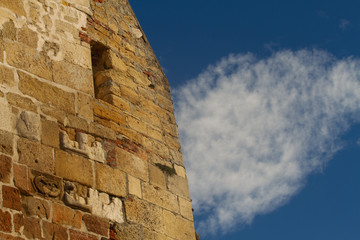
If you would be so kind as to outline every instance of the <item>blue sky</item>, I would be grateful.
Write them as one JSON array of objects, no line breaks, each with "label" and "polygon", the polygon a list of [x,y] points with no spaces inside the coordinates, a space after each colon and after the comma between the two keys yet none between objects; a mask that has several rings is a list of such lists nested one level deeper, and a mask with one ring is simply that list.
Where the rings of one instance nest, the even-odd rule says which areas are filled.
[{"label": "blue sky", "polygon": [[359,1],[241,1],[225,0],[171,1],[160,0],[154,1],[136,0],[131,4],[171,84],[181,138],[195,211],[196,226],[203,239],[274,239],[278,240],[315,239],[360,239],[359,219],[360,215],[360,161],[360,58],[359,37],[360,30]]}]

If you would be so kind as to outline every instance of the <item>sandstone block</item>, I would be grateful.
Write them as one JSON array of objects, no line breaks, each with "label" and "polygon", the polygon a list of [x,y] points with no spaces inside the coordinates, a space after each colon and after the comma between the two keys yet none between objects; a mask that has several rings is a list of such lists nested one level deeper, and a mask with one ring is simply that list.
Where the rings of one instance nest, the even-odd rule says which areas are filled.
[{"label": "sandstone block", "polygon": [[78,44],[71,43],[66,41],[63,41],[61,45],[61,46],[63,53],[64,58],[66,61],[76,65],[78,65],[84,68],[91,69],[92,65],[91,60],[91,53],[90,48],[85,47]]},{"label": "sandstone block", "polygon": [[95,216],[86,214],[88,215],[83,215],[83,221],[85,224],[87,230],[91,232],[99,234],[103,236],[108,236],[110,226],[109,221],[109,220]]},{"label": "sandstone block", "polygon": [[14,220],[15,230],[16,232],[20,233],[21,229],[26,237],[29,239],[41,239],[41,232],[40,219],[31,217],[26,217],[21,214],[17,214],[14,216]]},{"label": "sandstone block", "polygon": [[0,101],[0,130],[4,130],[8,132],[14,132],[14,118],[11,107],[7,104]]},{"label": "sandstone block", "polygon": [[83,119],[73,115],[69,115],[67,116],[68,120],[68,125],[66,126],[77,129],[84,131],[88,131],[88,125],[87,121]]},{"label": "sandstone block", "polygon": [[29,177],[28,170],[29,169],[25,166],[13,163],[14,179],[14,183],[17,188],[22,192],[28,193],[30,191],[31,181]]},{"label": "sandstone block", "polygon": [[184,167],[182,166],[180,166],[176,164],[174,164],[174,168],[176,172],[177,175],[181,177],[186,178],[186,172]]},{"label": "sandstone block", "polygon": [[89,129],[89,133],[93,134],[97,136],[112,140],[115,140],[116,138],[115,132],[112,129],[108,128],[105,127],[99,124],[93,122],[93,123],[90,124]]},{"label": "sandstone block", "polygon": [[0,233],[0,239],[5,240],[24,240],[24,238],[20,237],[16,237],[11,235],[3,234],[5,233]]},{"label": "sandstone block", "polygon": [[19,190],[15,188],[3,185],[2,188],[3,206],[7,208],[9,208],[20,211],[21,209],[21,202]]},{"label": "sandstone block", "polygon": [[144,109],[138,108],[134,110],[133,115],[140,119],[142,121],[146,122],[155,127],[160,128],[162,127],[162,124],[160,118],[153,114],[143,110]]},{"label": "sandstone block", "polygon": [[[7,61],[10,65],[27,71],[42,78],[50,80],[52,79],[51,62],[48,56],[40,53],[35,49],[29,47],[19,43],[5,43],[4,45],[7,57]],[[37,90],[42,89],[47,89],[45,88],[37,88]]]},{"label": "sandstone block", "polygon": [[190,200],[179,197],[180,214],[185,218],[191,221],[193,221],[193,214],[191,202]]},{"label": "sandstone block", "polygon": [[70,233],[70,240],[98,240],[98,238],[94,235],[93,235],[86,233],[81,232],[70,229],[69,231]]},{"label": "sandstone block", "polygon": [[164,144],[160,142],[154,140],[148,137],[144,136],[142,140],[143,146],[150,151],[160,156],[165,159],[170,159],[170,153],[168,147]]},{"label": "sandstone block", "polygon": [[[0,65],[0,84],[2,84],[7,85],[11,87],[14,86],[14,70],[2,65]],[[2,52],[1,53],[2,55]]]},{"label": "sandstone block", "polygon": [[47,146],[42,145],[38,142],[34,142],[23,138],[20,138],[18,141],[19,162],[39,171],[52,174],[55,172],[55,162],[53,156],[53,152],[51,148]]},{"label": "sandstone block", "polygon": [[[9,212],[5,212],[0,209],[0,231],[7,232],[12,232],[12,218],[10,213]],[[1,238],[1,234],[0,236]]]},{"label": "sandstone block", "polygon": [[144,235],[144,239],[149,240],[171,240],[173,239],[163,234],[153,231],[149,230],[151,229],[143,228]]},{"label": "sandstone block", "polygon": [[148,167],[147,161],[144,160],[132,154],[125,150],[120,148],[116,148],[117,164],[118,168],[121,169],[129,174],[138,178],[144,181],[148,181],[149,178]]},{"label": "sandstone block", "polygon": [[64,240],[68,240],[68,236],[67,229],[59,225],[43,221],[43,231],[45,238],[45,239]]},{"label": "sandstone block", "polygon": [[74,154],[70,154],[60,150],[55,150],[56,171],[56,175],[64,178],[70,180],[78,182],[88,186],[93,186],[93,177],[92,162],[89,160],[80,156]]},{"label": "sandstone block", "polygon": [[3,0],[1,1],[0,2],[0,7],[3,7],[8,9],[16,14],[16,15],[21,16],[26,16],[26,14],[24,8],[24,2],[21,0],[17,0],[9,1]]},{"label": "sandstone block", "polygon": [[165,139],[166,139],[166,142],[168,146],[172,149],[179,151],[181,148],[179,140],[177,137],[173,137],[169,135],[167,135]]},{"label": "sandstone block", "polygon": [[109,166],[102,164],[96,164],[96,188],[101,191],[118,196],[126,196],[127,194],[126,177],[125,173],[118,169],[114,169]]},{"label": "sandstone block", "polygon": [[129,127],[134,130],[145,135],[148,135],[147,126],[144,122],[139,119],[137,119],[133,117],[129,116],[128,119]]},{"label": "sandstone block", "polygon": [[122,97],[127,100],[133,104],[138,105],[140,102],[140,98],[138,93],[131,88],[124,86],[122,86],[121,89],[121,97]]},{"label": "sandstone block", "polygon": [[156,166],[150,164],[149,166],[150,176],[150,183],[155,186],[159,187],[163,189],[166,189],[166,183],[165,176],[162,170],[161,170]]},{"label": "sandstone block", "polygon": [[187,179],[184,178],[177,175],[173,175],[171,176],[167,176],[168,186],[167,184],[169,191],[179,196],[183,197],[187,199],[190,199],[190,195],[189,190]]},{"label": "sandstone block", "polygon": [[117,96],[112,94],[109,94],[105,96],[101,99],[113,105],[123,111],[130,112],[131,112],[131,109],[129,103],[123,99]]},{"label": "sandstone block", "polygon": [[154,186],[147,183],[142,183],[142,185],[143,199],[148,201],[156,205],[177,213],[179,212],[179,208],[178,203],[177,196],[167,191]]},{"label": "sandstone block", "polygon": [[23,43],[28,46],[35,49],[37,48],[38,38],[38,34],[30,29],[26,26],[17,31],[17,38],[19,42]]},{"label": "sandstone block", "polygon": [[31,111],[36,113],[37,111],[37,107],[34,102],[30,99],[19,95],[14,93],[10,93],[10,92],[6,94],[6,97],[8,101],[11,105],[16,106],[25,110]]},{"label": "sandstone block", "polygon": [[[24,73],[19,72],[19,88],[21,92],[27,95],[31,96],[44,103],[52,105],[55,107],[65,111],[69,113],[75,113],[75,108],[74,104],[75,98],[75,94],[67,92],[61,89],[46,83],[38,80]],[[40,88],[43,91],[39,91]]]},{"label": "sandstone block", "polygon": [[81,229],[82,215],[80,211],[76,211],[68,207],[54,203],[52,204],[53,216],[53,223],[59,224],[62,225],[66,225]]},{"label": "sandstone block", "polygon": [[93,102],[90,96],[78,92],[77,97],[77,103],[79,116],[89,120],[93,120]]},{"label": "sandstone block", "polygon": [[55,119],[60,123],[64,125],[65,124],[66,114],[65,112],[61,110],[51,106],[47,105],[42,105],[40,108],[42,112],[42,113]]},{"label": "sandstone block", "polygon": [[92,73],[90,69],[81,67],[82,66],[77,65],[64,61],[53,61],[53,71],[54,75],[53,78],[54,82],[70,87],[89,94],[93,94],[93,82]]},{"label": "sandstone block", "polygon": [[94,114],[100,118],[107,119],[119,124],[124,125],[126,125],[126,118],[123,114],[119,113],[119,110],[108,104],[108,105],[101,103],[101,100],[98,101],[100,102],[95,102],[94,107]]},{"label": "sandstone block", "polygon": [[[13,134],[6,131],[0,130],[0,152],[10,155],[14,154],[13,153]],[[1,104],[0,106],[1,108]]]},{"label": "sandstone block", "polygon": [[40,117],[39,115],[32,112],[26,111],[22,111],[24,112],[21,112],[20,116],[17,122],[17,131],[20,137],[21,136],[27,138],[31,140],[40,140]]},{"label": "sandstone block", "polygon": [[140,198],[142,198],[141,185],[141,184],[140,180],[130,175],[128,175],[129,192],[129,193],[134,195]]},{"label": "sandstone block", "polygon": [[41,119],[41,130],[42,128],[41,135],[41,142],[46,145],[57,148],[59,148],[59,127],[57,123],[58,122],[50,121],[45,119]]},{"label": "sandstone block", "polygon": [[157,94],[157,98],[159,105],[160,106],[165,109],[171,112],[174,112],[172,100],[167,98],[160,94]]},{"label": "sandstone block", "polygon": [[10,183],[11,168],[12,164],[12,160],[11,158],[4,155],[0,155],[0,181],[4,183]]},{"label": "sandstone block", "polygon": [[165,234],[173,238],[181,240],[195,240],[195,234],[194,225],[192,221],[187,220],[183,218],[179,215],[175,215],[174,213],[164,210],[163,213],[164,224],[164,228]]},{"label": "sandstone block", "polygon": [[46,201],[29,196],[23,196],[22,201],[22,205],[23,213],[27,216],[36,216],[40,218],[49,219],[50,217],[50,206],[47,201]]},{"label": "sandstone block", "polygon": [[[143,233],[141,225],[133,224],[116,224],[114,229],[115,237],[116,240],[137,239],[141,236],[143,235]],[[148,240],[148,238],[144,238],[146,239]]]}]

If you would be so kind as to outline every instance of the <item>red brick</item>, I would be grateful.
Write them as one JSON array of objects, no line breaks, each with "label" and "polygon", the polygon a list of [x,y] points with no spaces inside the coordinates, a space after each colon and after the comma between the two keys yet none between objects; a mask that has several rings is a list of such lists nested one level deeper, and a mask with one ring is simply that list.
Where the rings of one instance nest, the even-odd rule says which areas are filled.
[{"label": "red brick", "polygon": [[69,230],[70,232],[70,240],[98,240],[98,238],[96,236],[89,234],[77,231],[71,229]]},{"label": "red brick", "polygon": [[0,155],[0,181],[6,183],[10,183],[11,165],[12,159],[9,157],[2,155]]},{"label": "red brick", "polygon": [[0,231],[7,232],[11,232],[12,230],[11,214],[8,212],[3,212],[1,209],[0,212]]},{"label": "red brick", "polygon": [[107,236],[109,231],[110,226],[109,224],[109,220],[99,217],[91,215],[84,215],[83,218],[83,222],[84,222],[87,229],[89,231],[99,234],[103,236]]},{"label": "red brick", "polygon": [[41,232],[40,219],[31,217],[25,217],[21,214],[17,214],[14,217],[14,219],[15,231],[19,233],[22,226],[23,228],[23,232],[25,236],[29,239],[41,238]]},{"label": "red brick", "polygon": [[22,165],[15,164],[13,165],[14,171],[14,183],[17,188],[22,192],[29,192],[31,184],[28,172],[28,168],[27,167]]},{"label": "red brick", "polygon": [[67,229],[59,225],[43,221],[43,230],[45,238],[45,239],[60,240],[68,240],[68,238]]},{"label": "red brick", "polygon": [[55,223],[63,225],[69,225],[79,229],[81,228],[81,218],[82,216],[80,211],[76,211],[68,207],[60,205],[53,203],[53,223]]},{"label": "red brick", "polygon": [[2,186],[3,205],[3,207],[10,208],[16,210],[21,210],[21,203],[19,190],[15,188],[6,186]]}]

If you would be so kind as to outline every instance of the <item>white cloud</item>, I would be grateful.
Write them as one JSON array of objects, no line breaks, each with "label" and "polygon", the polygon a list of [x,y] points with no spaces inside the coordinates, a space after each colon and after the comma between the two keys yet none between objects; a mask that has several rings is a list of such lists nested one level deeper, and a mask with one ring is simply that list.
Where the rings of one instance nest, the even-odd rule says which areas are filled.
[{"label": "white cloud", "polygon": [[324,52],[303,50],[298,52],[286,51],[278,52],[266,59],[257,59],[250,54],[244,55],[232,55],[211,66],[188,84],[175,90],[175,103],[183,153],[186,163],[195,213],[202,219],[196,226],[201,233],[212,231],[227,231],[234,227],[250,223],[256,215],[267,213],[284,204],[303,186],[308,174],[321,169],[332,156],[342,146],[338,141],[339,136],[346,131],[353,121],[360,121],[360,61],[352,58],[339,60]]}]

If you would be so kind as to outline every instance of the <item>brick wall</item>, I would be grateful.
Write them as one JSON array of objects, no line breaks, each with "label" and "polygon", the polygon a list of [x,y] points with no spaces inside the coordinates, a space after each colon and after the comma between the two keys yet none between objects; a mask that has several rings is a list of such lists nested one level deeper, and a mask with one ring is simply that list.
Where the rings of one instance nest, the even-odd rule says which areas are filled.
[{"label": "brick wall", "polygon": [[192,211],[186,174],[181,152],[168,82],[127,0],[0,0],[0,239],[139,239],[184,240],[195,239]]}]

